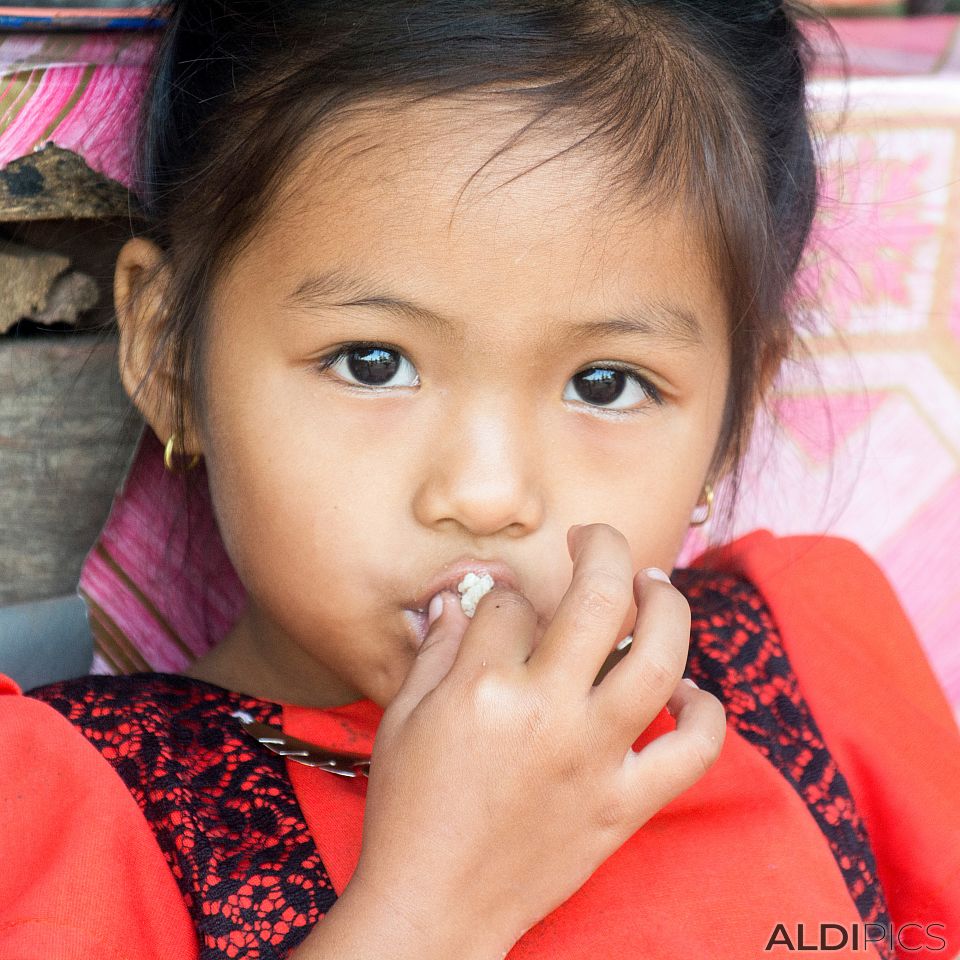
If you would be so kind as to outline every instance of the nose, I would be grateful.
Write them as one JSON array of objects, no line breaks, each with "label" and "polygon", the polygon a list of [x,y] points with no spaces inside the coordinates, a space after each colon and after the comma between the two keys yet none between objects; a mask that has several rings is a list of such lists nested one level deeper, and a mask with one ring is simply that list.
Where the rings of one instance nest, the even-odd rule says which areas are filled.
[{"label": "nose", "polygon": [[527,535],[541,523],[544,502],[541,445],[534,422],[524,418],[514,405],[496,399],[486,402],[474,401],[459,415],[446,415],[430,439],[430,448],[423,458],[424,469],[413,506],[418,521],[428,528],[440,528],[454,522],[476,537],[506,532],[513,536]]}]

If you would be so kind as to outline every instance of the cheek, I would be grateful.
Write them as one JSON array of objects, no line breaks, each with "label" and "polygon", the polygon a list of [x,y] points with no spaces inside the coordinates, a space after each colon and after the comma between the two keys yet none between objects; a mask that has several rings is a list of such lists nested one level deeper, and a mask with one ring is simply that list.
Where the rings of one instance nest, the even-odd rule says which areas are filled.
[{"label": "cheek", "polygon": [[[233,341],[234,352],[209,357],[207,370],[208,400],[205,448],[211,499],[224,544],[243,580],[246,567],[253,561],[260,566],[281,561],[284,548],[294,557],[309,557],[317,551],[318,533],[328,525],[327,506],[338,504],[339,496],[324,466],[327,461],[319,455],[328,439],[320,422],[317,429],[304,430],[302,405],[295,404],[287,378],[280,376],[277,364],[262,363],[253,368],[238,340]],[[290,563],[278,563],[278,574]]]},{"label": "cheek", "polygon": [[[371,435],[369,413],[364,424],[351,424],[347,411],[363,405],[339,403],[322,394],[308,372],[257,358],[255,379],[243,355],[214,358],[208,373],[212,401],[208,414],[207,467],[213,508],[227,552],[248,591],[283,605],[308,605],[322,582],[324,592],[349,603],[371,579],[370,563],[402,545],[390,543],[388,518],[399,516],[402,487],[392,475],[403,451],[379,444],[378,431]],[[384,429],[385,444],[395,432]]]}]

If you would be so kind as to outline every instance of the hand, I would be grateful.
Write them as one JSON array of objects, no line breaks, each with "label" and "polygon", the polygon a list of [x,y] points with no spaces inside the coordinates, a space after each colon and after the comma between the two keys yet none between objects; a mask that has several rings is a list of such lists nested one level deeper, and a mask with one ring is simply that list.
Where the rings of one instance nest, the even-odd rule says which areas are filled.
[{"label": "hand", "polygon": [[[503,956],[523,933],[571,896],[607,858],[660,809],[698,780],[719,756],[726,728],[724,709],[715,697],[681,681],[689,644],[690,612],[686,599],[670,584],[633,573],[627,540],[609,524],[591,524],[568,532],[573,579],[540,643],[534,648],[535,611],[522,595],[498,586],[482,598],[471,622],[452,593],[444,595],[444,610],[432,627],[403,685],[384,713],[373,748],[359,865],[353,880],[388,909],[400,912],[410,927],[453,951],[486,936],[490,956]],[[635,601],[638,612],[631,650],[594,686],[596,676],[616,643],[619,627]],[[676,719],[677,727],[635,753],[631,746],[666,704]]]}]

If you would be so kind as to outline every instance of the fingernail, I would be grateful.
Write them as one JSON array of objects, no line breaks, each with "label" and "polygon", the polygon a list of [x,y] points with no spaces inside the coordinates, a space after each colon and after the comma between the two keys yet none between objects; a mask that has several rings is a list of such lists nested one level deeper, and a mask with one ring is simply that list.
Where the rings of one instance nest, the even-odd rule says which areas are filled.
[{"label": "fingernail", "polygon": [[431,600],[428,609],[428,630],[439,617],[443,609],[443,598],[441,593],[437,593]]},{"label": "fingernail", "polygon": [[685,677],[681,679],[684,680],[682,681],[697,689],[699,689],[698,685],[691,678]]},{"label": "fingernail", "polygon": [[668,575],[662,570],[656,567],[652,567],[648,568],[645,568],[643,572],[650,578],[656,580],[668,583],[671,582]]}]

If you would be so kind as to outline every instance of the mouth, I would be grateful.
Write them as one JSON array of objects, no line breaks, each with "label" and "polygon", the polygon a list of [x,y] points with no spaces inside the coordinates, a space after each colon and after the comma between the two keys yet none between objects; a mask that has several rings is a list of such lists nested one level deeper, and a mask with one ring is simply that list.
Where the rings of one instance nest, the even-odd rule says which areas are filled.
[{"label": "mouth", "polygon": [[[488,590],[487,585],[491,579],[494,586],[504,586],[525,596],[510,566],[498,562],[474,560],[467,558],[448,565],[419,594],[417,599],[403,606],[403,613],[413,646],[418,650],[424,642],[429,628],[428,611],[430,602],[436,594],[446,591],[461,594],[461,605],[466,615],[473,618],[476,603]],[[628,652],[632,644],[633,636],[629,634],[617,642],[611,651],[609,664],[605,666],[604,673]],[[537,633],[533,646],[538,645],[548,625],[538,610],[537,621]]]},{"label": "mouth", "polygon": [[417,598],[404,606],[403,612],[418,647],[424,642],[428,628],[428,610],[431,600],[439,593],[446,591],[461,594],[461,608],[467,616],[473,618],[478,601],[494,586],[503,586],[522,593],[517,577],[509,566],[497,561],[485,561],[472,558],[462,558],[445,567],[419,591]]}]

